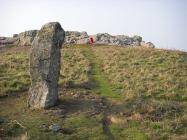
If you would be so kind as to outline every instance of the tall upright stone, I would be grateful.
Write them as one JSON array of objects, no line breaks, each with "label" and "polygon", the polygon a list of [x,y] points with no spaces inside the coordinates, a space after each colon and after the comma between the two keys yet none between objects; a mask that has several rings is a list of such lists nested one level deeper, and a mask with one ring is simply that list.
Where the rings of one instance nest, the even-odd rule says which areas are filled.
[{"label": "tall upright stone", "polygon": [[58,84],[60,69],[60,59],[61,55],[60,50],[64,41],[65,35],[65,33],[61,26],[58,22],[52,22],[44,25],[38,32],[32,43],[32,50],[30,56],[30,68],[31,82],[31,86],[29,92],[28,106],[32,108],[47,108],[55,105],[56,102],[58,98]]}]

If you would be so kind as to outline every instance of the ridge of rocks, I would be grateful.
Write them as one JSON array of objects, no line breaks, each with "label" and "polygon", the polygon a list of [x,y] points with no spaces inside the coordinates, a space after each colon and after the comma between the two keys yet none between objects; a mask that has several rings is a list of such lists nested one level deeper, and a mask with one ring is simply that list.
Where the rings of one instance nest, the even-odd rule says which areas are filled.
[{"label": "ridge of rocks", "polygon": [[[142,40],[142,37],[137,35],[130,37],[126,35],[116,35],[116,36],[108,34],[109,33],[98,33],[94,35],[88,35],[88,33],[84,31],[83,32],[73,31],[66,31],[65,34],[65,40],[64,44],[66,45],[81,44],[88,44],[89,42],[89,38],[92,37],[93,37],[94,41],[94,44],[99,45],[103,45],[122,46],[126,46],[124,47],[131,46],[138,46],[149,47],[154,48],[155,46],[154,44],[150,42],[146,42]],[[20,46],[31,46],[32,43],[34,39],[38,32],[38,30],[31,30],[23,32],[22,32],[18,34],[14,34],[13,37],[0,37],[0,46],[8,45],[12,45],[12,44]]]}]

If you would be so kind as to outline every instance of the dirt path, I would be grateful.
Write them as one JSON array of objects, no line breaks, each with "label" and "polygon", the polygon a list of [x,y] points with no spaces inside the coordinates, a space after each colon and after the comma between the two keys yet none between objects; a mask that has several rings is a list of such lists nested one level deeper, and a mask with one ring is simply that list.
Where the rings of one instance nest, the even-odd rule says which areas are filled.
[{"label": "dirt path", "polygon": [[97,59],[94,55],[92,48],[91,48],[88,46],[87,48],[83,48],[83,53],[85,57],[89,60],[90,64],[90,72],[88,73],[89,81],[90,81],[92,90],[96,92],[102,99],[102,103],[104,107],[103,112],[103,117],[102,121],[103,131],[106,136],[110,139],[108,140],[114,140],[114,137],[111,132],[109,127],[110,123],[108,119],[108,117],[110,110],[109,103],[107,99],[108,98],[115,98],[117,97],[115,93],[112,90],[109,84],[109,83],[102,72],[101,71],[100,66]]}]

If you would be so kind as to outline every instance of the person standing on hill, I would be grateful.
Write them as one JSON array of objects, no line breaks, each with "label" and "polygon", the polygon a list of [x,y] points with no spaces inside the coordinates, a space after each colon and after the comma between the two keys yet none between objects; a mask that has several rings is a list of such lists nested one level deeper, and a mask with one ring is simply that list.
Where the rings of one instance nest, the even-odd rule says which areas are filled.
[{"label": "person standing on hill", "polygon": [[89,40],[90,45],[94,46],[93,45],[94,41],[93,37],[90,37]]}]

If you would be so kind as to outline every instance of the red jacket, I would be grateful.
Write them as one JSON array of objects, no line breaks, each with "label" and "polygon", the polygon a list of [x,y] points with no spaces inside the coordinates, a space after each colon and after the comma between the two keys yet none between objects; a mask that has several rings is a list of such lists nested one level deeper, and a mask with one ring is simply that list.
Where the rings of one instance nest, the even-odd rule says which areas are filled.
[{"label": "red jacket", "polygon": [[92,44],[94,43],[93,37],[90,37],[89,41],[91,45]]}]

